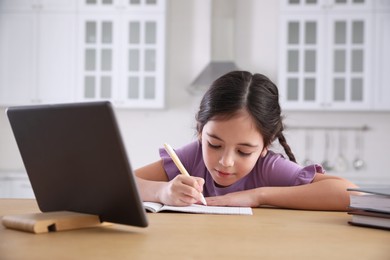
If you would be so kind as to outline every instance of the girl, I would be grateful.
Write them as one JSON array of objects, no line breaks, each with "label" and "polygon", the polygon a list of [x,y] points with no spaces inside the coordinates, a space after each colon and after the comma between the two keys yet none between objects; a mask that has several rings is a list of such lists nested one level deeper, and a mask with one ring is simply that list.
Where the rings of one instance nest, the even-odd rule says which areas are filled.
[{"label": "girl", "polygon": [[[283,134],[283,127],[277,87],[265,76],[244,71],[233,71],[217,79],[205,93],[196,116],[198,140],[197,140],[175,151],[187,170],[193,176],[185,176],[180,173],[165,150],[160,149],[160,160],[137,170],[136,174],[141,196],[144,201],[153,201],[171,205],[182,206],[200,202],[200,192],[204,194],[208,205],[258,207],[264,205],[286,208],[321,210],[346,210],[349,205],[349,193],[345,190],[350,187],[356,187],[353,183],[341,178],[324,174],[323,166],[313,165],[302,167],[296,163],[295,158]],[[269,148],[275,139],[278,139],[289,159],[285,159],[282,155],[272,152]]]}]

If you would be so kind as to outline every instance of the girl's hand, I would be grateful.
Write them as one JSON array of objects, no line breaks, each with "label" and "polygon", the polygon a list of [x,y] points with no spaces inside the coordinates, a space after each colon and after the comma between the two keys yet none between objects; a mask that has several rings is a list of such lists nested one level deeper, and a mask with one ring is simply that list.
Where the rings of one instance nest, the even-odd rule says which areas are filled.
[{"label": "girl's hand", "polygon": [[212,206],[231,206],[252,207],[259,207],[260,205],[259,201],[258,200],[258,196],[254,194],[255,190],[245,190],[247,191],[243,191],[231,193],[221,196],[210,197],[206,198],[207,204],[207,205]]},{"label": "girl's hand", "polygon": [[187,206],[196,203],[200,203],[201,193],[203,191],[204,179],[197,177],[187,176],[180,174],[173,179],[169,182],[167,182],[161,193],[160,199],[162,203],[167,205],[182,206]]}]

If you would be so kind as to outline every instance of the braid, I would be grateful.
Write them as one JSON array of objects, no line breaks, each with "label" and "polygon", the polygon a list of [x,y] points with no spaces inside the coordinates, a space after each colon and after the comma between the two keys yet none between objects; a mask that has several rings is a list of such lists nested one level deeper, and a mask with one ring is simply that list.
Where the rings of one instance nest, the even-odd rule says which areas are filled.
[{"label": "braid", "polygon": [[282,145],[286,153],[290,160],[291,161],[295,162],[296,164],[296,159],[289,145],[288,145],[286,140],[282,132],[280,132],[280,134],[278,136],[279,143]]}]

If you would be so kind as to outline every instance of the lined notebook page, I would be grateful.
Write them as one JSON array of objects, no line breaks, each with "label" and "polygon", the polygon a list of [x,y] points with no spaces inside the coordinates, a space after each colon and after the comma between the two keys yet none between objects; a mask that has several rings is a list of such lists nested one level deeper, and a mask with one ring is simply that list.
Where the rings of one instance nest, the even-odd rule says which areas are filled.
[{"label": "lined notebook page", "polygon": [[252,209],[249,207],[233,207],[211,206],[207,206],[195,204],[192,204],[194,205],[181,207],[171,206],[164,205],[161,210],[166,210],[180,212],[194,213],[213,214],[217,214],[238,215],[252,215]]}]

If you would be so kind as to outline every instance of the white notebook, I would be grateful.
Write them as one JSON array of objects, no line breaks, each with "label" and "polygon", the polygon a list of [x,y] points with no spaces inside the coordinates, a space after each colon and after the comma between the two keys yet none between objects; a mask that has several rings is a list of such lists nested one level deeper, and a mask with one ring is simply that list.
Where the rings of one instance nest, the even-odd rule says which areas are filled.
[{"label": "white notebook", "polygon": [[172,206],[164,205],[160,203],[152,202],[143,202],[145,209],[150,212],[157,213],[163,211],[169,211],[187,213],[213,214],[236,215],[253,215],[252,209],[249,207],[234,207],[212,206],[207,206],[195,204],[188,206]]}]

